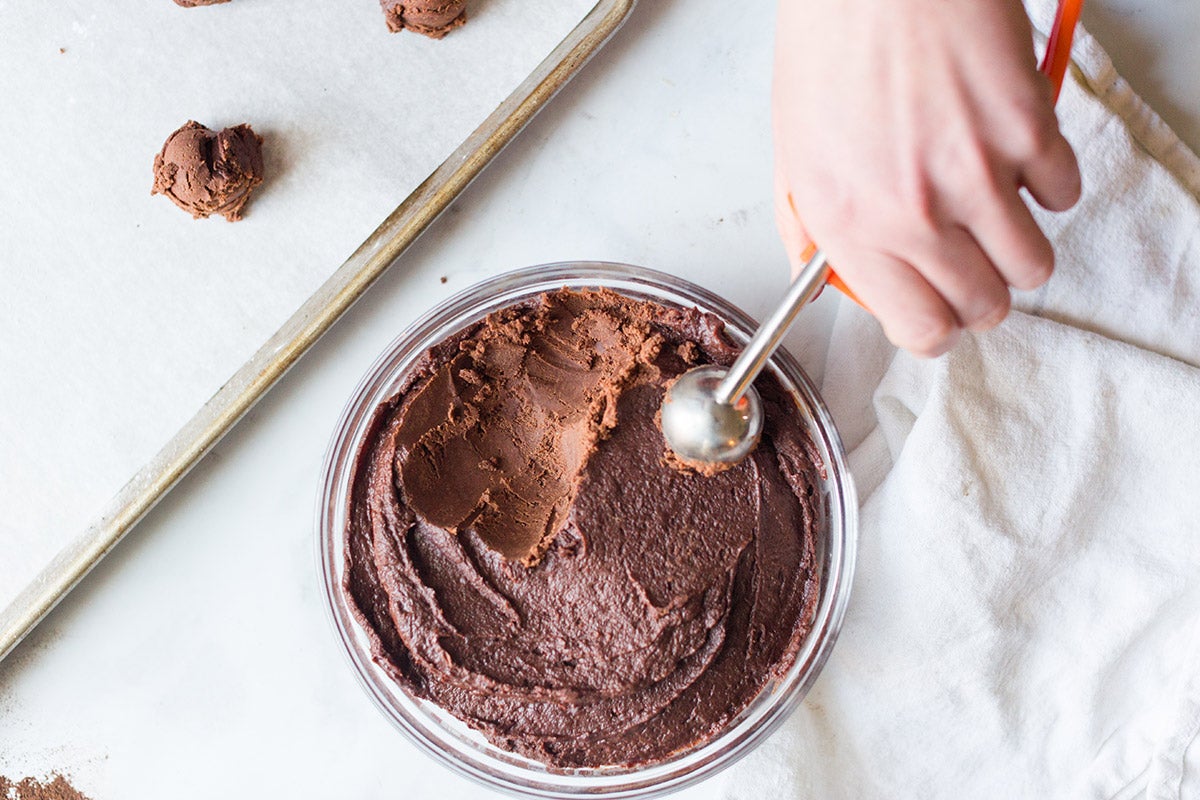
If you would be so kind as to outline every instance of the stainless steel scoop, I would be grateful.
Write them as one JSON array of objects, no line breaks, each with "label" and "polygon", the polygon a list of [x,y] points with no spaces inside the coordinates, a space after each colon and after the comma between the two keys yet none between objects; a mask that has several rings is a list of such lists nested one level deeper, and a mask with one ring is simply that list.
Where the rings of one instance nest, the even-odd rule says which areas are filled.
[{"label": "stainless steel scoop", "polygon": [[666,391],[661,412],[661,426],[668,445],[680,460],[694,466],[718,466],[735,464],[751,452],[757,444],[762,431],[763,413],[760,400],[752,383],[775,350],[798,313],[827,281],[830,271],[824,253],[817,249],[791,285],[782,303],[760,327],[729,370],[713,365],[697,367],[681,375]]},{"label": "stainless steel scoop", "polygon": [[[734,464],[754,449],[761,434],[763,414],[760,401],[751,384],[777,346],[799,311],[827,280],[857,302],[854,295],[831,271],[821,250],[816,249],[791,286],[783,302],[760,328],[728,371],[716,366],[698,367],[683,374],[666,392],[661,413],[662,430],[669,446],[680,459],[695,466],[717,466]],[[1069,60],[1074,29],[1084,0],[1059,0],[1056,16],[1039,69],[1050,79],[1056,102]]]}]

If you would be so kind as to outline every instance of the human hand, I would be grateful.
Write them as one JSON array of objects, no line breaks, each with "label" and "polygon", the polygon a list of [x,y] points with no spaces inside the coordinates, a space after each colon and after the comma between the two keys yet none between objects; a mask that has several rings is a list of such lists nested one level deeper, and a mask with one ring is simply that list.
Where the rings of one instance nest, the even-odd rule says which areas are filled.
[{"label": "human hand", "polygon": [[1050,82],[1036,70],[1029,23],[1018,0],[779,0],[773,94],[777,220],[795,272],[807,243],[818,241],[840,277],[880,321],[892,342],[921,356],[937,356],[952,347],[962,329],[985,330],[999,323],[1010,309],[1009,287],[1032,290],[1050,278],[1054,252],[1017,191],[1024,186],[1045,209],[1060,211],[1071,207],[1080,195],[1080,175],[1073,152],[1058,128]]}]

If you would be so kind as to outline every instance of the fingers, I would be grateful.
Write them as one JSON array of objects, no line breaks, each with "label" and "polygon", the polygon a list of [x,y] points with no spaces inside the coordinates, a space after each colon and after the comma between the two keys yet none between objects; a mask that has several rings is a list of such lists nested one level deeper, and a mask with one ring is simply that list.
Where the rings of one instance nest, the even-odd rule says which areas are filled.
[{"label": "fingers", "polygon": [[966,227],[1005,281],[1014,288],[1025,290],[1037,288],[1048,280],[1054,268],[1054,253],[1052,247],[1018,193],[1015,182],[1009,186],[993,186],[990,190],[981,188],[980,200],[961,217],[962,225]]},{"label": "fingers", "polygon": [[[847,284],[878,317],[893,342],[920,355],[934,356],[946,351],[958,338],[958,329],[987,330],[1000,323],[1008,313],[1011,302],[1008,285],[971,234],[958,225],[932,235],[919,249],[920,256],[907,260],[892,254],[878,253],[872,257],[861,251],[851,257],[857,259],[858,269],[852,269],[852,275],[868,275],[872,288],[863,293],[855,287],[868,285],[863,280]],[[794,276],[804,265],[803,254],[812,242],[799,219],[782,173],[776,171],[774,184],[776,223],[785,246]]]},{"label": "fingers", "polygon": [[831,255],[831,261],[836,257],[841,277],[878,319],[892,343],[921,357],[936,357],[946,352],[956,343],[960,333],[959,319],[948,303],[913,266],[891,255],[867,249],[853,249]]},{"label": "fingers", "polygon": [[[977,159],[954,162],[954,170],[930,169],[932,198],[925,206],[902,197],[893,202],[862,205],[866,210],[851,222],[829,213],[829,203],[808,196],[805,217],[843,281],[879,320],[892,343],[919,356],[934,357],[951,349],[963,329],[982,331],[996,326],[1008,315],[1012,300],[1009,288],[1032,289],[1047,281],[1054,269],[1054,251],[1018,191],[1025,185],[1038,203],[1051,210],[1065,210],[1078,201],[1082,184],[1075,154],[1059,130],[1051,106],[1041,119],[1035,110],[1024,118],[1024,125],[1013,123],[1001,138],[979,145]],[[776,221],[795,275],[812,240],[791,196],[785,170],[776,168],[774,191]]]},{"label": "fingers", "polygon": [[1068,210],[1079,200],[1082,187],[1080,171],[1074,151],[1055,123],[1044,136],[1044,141],[1039,141],[1036,152],[1022,164],[1019,175],[1020,183],[1026,187],[1041,206],[1051,211],[1059,212]]},{"label": "fingers", "polygon": [[1045,76],[1038,75],[1026,92],[1015,93],[1010,99],[1009,113],[992,119],[991,124],[995,126],[994,153],[1016,171],[1018,185],[1026,187],[1041,206],[1047,210],[1059,212],[1069,209],[1078,201],[1082,188],[1080,170],[1074,151],[1060,129],[1056,115],[1053,88]]},{"label": "fingers", "polygon": [[[921,356],[934,357],[951,348],[962,328],[978,331],[990,330],[1004,320],[1011,307],[1010,287],[1033,288],[1048,279],[1053,267],[1054,252],[1013,185],[1007,192],[998,189],[981,193],[962,223],[944,222],[927,228],[923,236],[890,243],[896,250],[886,251],[867,245],[865,241],[830,256],[832,264],[863,304],[877,316],[892,342]],[[811,241],[796,213],[783,175],[775,174],[775,216],[794,274],[803,264],[801,254]]]},{"label": "fingers", "polygon": [[1011,121],[1005,126],[1009,133],[980,179],[973,201],[955,215],[971,233],[1005,281],[1015,288],[1026,290],[1037,288],[1048,280],[1054,268],[1054,251],[1017,190],[1023,185],[1041,206],[1051,211],[1066,211],[1080,199],[1082,185],[1078,162],[1070,145],[1059,129],[1048,84],[1038,86],[1041,91],[1021,121]]},{"label": "fingers", "polygon": [[1008,285],[995,266],[969,232],[960,226],[952,225],[941,231],[936,240],[929,243],[920,258],[913,258],[911,263],[919,264],[921,274],[952,310],[961,326],[976,331],[988,330],[998,324],[1007,316],[1011,303]]}]

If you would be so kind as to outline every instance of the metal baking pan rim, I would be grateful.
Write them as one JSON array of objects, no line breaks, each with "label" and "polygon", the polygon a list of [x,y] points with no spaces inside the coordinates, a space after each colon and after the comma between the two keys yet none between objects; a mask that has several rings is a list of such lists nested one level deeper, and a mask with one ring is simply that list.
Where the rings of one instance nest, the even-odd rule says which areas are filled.
[{"label": "metal baking pan rim", "polygon": [[598,0],[597,4],[520,85],[478,127],[419,187],[411,193],[376,229],[341,266],[118,493],[98,520],[60,552],[0,614],[0,657],[1,661],[119,542],[362,295],[622,25],[637,0]]}]

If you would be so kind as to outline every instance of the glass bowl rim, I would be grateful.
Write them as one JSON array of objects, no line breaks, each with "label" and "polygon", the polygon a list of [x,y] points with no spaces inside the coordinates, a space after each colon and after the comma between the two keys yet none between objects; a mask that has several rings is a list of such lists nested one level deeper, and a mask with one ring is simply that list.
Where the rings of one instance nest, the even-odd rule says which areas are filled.
[{"label": "glass bowl rim", "polygon": [[[489,788],[525,797],[653,798],[693,785],[737,761],[778,728],[801,702],[827,660],[843,623],[853,577],[857,538],[857,500],[841,440],[832,418],[810,378],[787,351],[780,347],[767,364],[796,399],[825,462],[824,484],[830,487],[831,513],[826,513],[826,574],[811,628],[787,672],[770,684],[719,733],[697,747],[644,766],[593,770],[560,770],[507,754],[490,744],[466,755],[422,705],[374,663],[342,590],[343,540],[347,507],[339,488],[347,490],[363,429],[378,405],[394,393],[396,383],[422,353],[446,335],[500,307],[558,287],[651,290],[647,299],[716,313],[725,323],[730,337],[743,343],[758,324],[731,302],[683,278],[644,267],[604,261],[563,261],[519,268],[490,277],[444,299],[403,329],[372,363],[344,406],[324,456],[315,520],[317,561],[331,624],[361,686],[389,721],[420,749],[455,772]],[[488,304],[517,290],[525,293],[493,307]],[[411,708],[397,707],[397,692]],[[652,294],[665,291],[675,296],[666,299]]]}]

